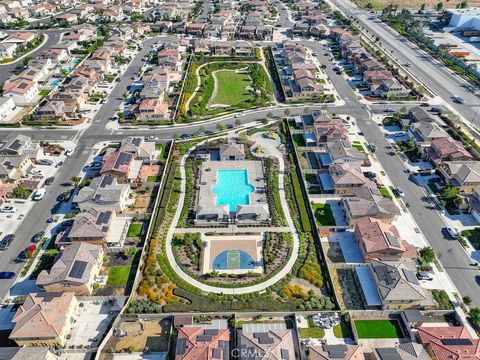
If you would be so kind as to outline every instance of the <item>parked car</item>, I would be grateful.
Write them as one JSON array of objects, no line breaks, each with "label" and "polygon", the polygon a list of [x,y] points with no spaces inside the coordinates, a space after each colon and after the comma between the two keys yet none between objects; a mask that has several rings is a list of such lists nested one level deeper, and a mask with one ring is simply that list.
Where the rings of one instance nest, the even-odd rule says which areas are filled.
[{"label": "parked car", "polygon": [[384,111],[384,112],[391,113],[395,112],[395,109],[391,108],[386,108]]},{"label": "parked car", "polygon": [[102,167],[104,165],[100,162],[94,162],[89,165],[89,167],[90,169],[95,170],[100,170]]},{"label": "parked car", "polygon": [[68,156],[72,155],[74,151],[74,149],[68,149],[65,151],[65,155]]},{"label": "parked car", "polygon": [[30,172],[30,174],[34,175],[43,176],[44,173],[43,172],[41,169],[33,168]]},{"label": "parked car", "polygon": [[13,279],[15,277],[15,273],[13,272],[2,271],[1,273],[0,271],[0,279]]},{"label": "parked car", "polygon": [[433,278],[428,272],[424,271],[419,271],[417,274],[417,278],[420,280],[426,280],[430,281],[434,279]]},{"label": "parked car", "polygon": [[442,112],[442,109],[438,107],[432,107],[430,110],[431,112],[440,113]]},{"label": "parked car", "polygon": [[12,206],[7,206],[9,205],[5,206],[1,208],[0,207],[0,212],[3,213],[14,213],[18,210],[14,207]]},{"label": "parked car", "polygon": [[66,197],[67,197],[67,193],[62,193],[58,195],[57,200],[58,202],[62,202],[65,201]]},{"label": "parked car", "polygon": [[449,235],[454,239],[456,239],[460,237],[460,235],[457,229],[456,229],[452,227],[446,227],[446,230]]},{"label": "parked car", "polygon": [[158,137],[154,136],[146,136],[145,139],[147,141],[158,141]]},{"label": "parked car", "polygon": [[376,178],[376,174],[374,172],[368,171],[363,173],[366,178],[372,179]]},{"label": "parked car", "polygon": [[375,152],[376,150],[377,149],[375,144],[371,143],[370,142],[367,146],[367,147],[371,152]]},{"label": "parked car", "polygon": [[13,234],[7,234],[0,242],[0,251],[2,251],[6,250],[15,239],[15,235]]},{"label": "parked car", "polygon": [[42,200],[46,193],[46,189],[45,188],[41,188],[37,190],[36,189],[35,193],[32,198],[33,200],[37,201]]},{"label": "parked car", "polygon": [[457,95],[454,95],[453,97],[454,101],[460,104],[464,104],[465,102],[465,100],[461,97]]},{"label": "parked car", "polygon": [[404,197],[405,195],[405,194],[402,188],[398,187],[396,187],[395,190],[396,194],[401,197]]},{"label": "parked car", "polygon": [[40,242],[43,237],[45,236],[45,232],[43,231],[41,231],[37,233],[32,237],[31,242],[36,243]]},{"label": "parked car", "polygon": [[55,178],[55,177],[52,176],[52,177],[47,178],[45,181],[45,185],[50,185],[54,182]]},{"label": "parked car", "polygon": [[37,164],[42,165],[53,165],[53,161],[49,159],[39,159],[38,161],[37,159]]}]

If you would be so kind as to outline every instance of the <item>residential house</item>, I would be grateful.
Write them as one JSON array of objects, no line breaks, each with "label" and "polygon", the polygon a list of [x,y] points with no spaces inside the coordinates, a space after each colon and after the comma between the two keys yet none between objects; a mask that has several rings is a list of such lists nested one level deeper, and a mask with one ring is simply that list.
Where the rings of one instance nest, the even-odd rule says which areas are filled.
[{"label": "residential house", "polygon": [[73,292],[51,293],[44,292],[40,293],[29,293],[24,302],[18,309],[13,317],[12,321],[15,325],[8,338],[13,340],[20,346],[35,346],[62,347],[64,346],[79,305],[74,293]]},{"label": "residential house", "polygon": [[119,181],[124,183],[128,181],[128,177],[134,158],[132,154],[117,150],[113,152],[107,152],[104,157],[104,162],[99,174],[103,175],[110,175],[116,177]]},{"label": "residential house", "polygon": [[28,171],[33,165],[33,164],[29,156],[25,155],[6,155],[4,156],[0,156],[0,179],[7,181],[15,181],[26,175]]},{"label": "residential house", "polygon": [[233,160],[244,160],[245,153],[244,150],[244,144],[232,143],[230,144],[221,144],[220,147],[220,158],[222,161]]},{"label": "residential house", "polygon": [[67,13],[62,13],[54,16],[54,19],[60,23],[68,24],[72,24],[77,23],[79,18],[78,15],[72,12],[65,12]]},{"label": "residential house", "polygon": [[377,89],[378,93],[381,98],[400,98],[408,96],[411,91],[404,87],[397,79],[393,78],[394,79],[384,81]]},{"label": "residential house", "polygon": [[47,347],[23,347],[25,348],[17,347],[3,347],[2,350],[2,360],[55,360],[57,359],[56,355]]},{"label": "residential house", "polygon": [[347,344],[328,344],[326,343],[322,345],[309,346],[308,349],[309,349],[308,360],[328,360],[332,359],[347,360],[364,360],[364,353],[361,348],[357,345]]},{"label": "residential house", "polygon": [[468,208],[468,210],[479,223],[480,223],[480,187],[476,187],[473,191],[473,192],[466,194],[464,198],[466,201]]},{"label": "residential house", "polygon": [[[334,164],[330,165],[328,170],[334,190],[334,193],[340,195],[353,195],[356,189],[363,186],[375,187],[375,184],[370,180],[365,177],[362,172],[360,167],[352,165],[348,163],[344,163],[340,164]],[[321,185],[324,185],[323,181]]]},{"label": "residential house", "polygon": [[10,120],[10,119],[14,113],[17,108],[12,97],[0,97],[0,123]]},{"label": "residential house", "polygon": [[175,352],[175,360],[214,359],[228,359],[230,352],[230,348],[229,344],[230,340],[230,333],[229,329],[208,329],[201,326],[187,326],[179,328],[177,338]]},{"label": "residential house", "polygon": [[331,163],[338,164],[348,163],[353,166],[365,166],[369,164],[368,156],[363,152],[359,150],[355,147],[347,140],[339,138],[333,138],[327,142],[326,146]]},{"label": "residential house", "polygon": [[44,270],[39,273],[35,283],[47,292],[74,292],[76,296],[83,295],[91,295],[96,281],[102,266],[104,253],[102,246],[83,242],[78,242],[68,246],[59,254],[50,270]]},{"label": "residential house", "polygon": [[437,168],[440,174],[446,182],[458,189],[462,192],[469,193],[473,192],[475,189],[480,188],[480,161],[443,161]]},{"label": "residential house", "polygon": [[53,47],[41,51],[38,55],[39,58],[47,59],[51,59],[57,63],[59,63],[66,60],[67,59],[69,54],[67,50],[63,47]]},{"label": "residential house", "polygon": [[410,108],[407,115],[411,122],[432,122],[433,118],[427,113],[425,109],[419,106],[415,106]]},{"label": "residential house", "polygon": [[162,103],[157,99],[148,98],[144,98],[138,103],[130,105],[129,112],[132,114],[139,120],[157,119],[163,119],[168,118],[168,103]]},{"label": "residential house", "polygon": [[429,161],[436,165],[440,164],[444,161],[466,161],[473,160],[473,156],[467,151],[461,142],[454,139],[450,137],[445,137],[432,140],[430,147],[422,149],[423,151],[423,155],[427,161]]},{"label": "residential house", "polygon": [[5,155],[26,155],[34,160],[43,155],[43,151],[39,143],[33,143],[30,137],[22,134],[11,134],[4,139],[0,141],[0,143],[4,143],[0,148],[0,154]]},{"label": "residential house", "polygon": [[79,117],[77,116],[78,106],[75,104],[67,103],[63,101],[53,100],[55,101],[48,101],[42,106],[37,109],[33,115],[33,120],[59,120],[76,119]]},{"label": "residential house", "polygon": [[0,43],[0,60],[5,59],[10,59],[14,57],[17,48],[17,44],[12,42],[13,43]]},{"label": "residential house", "polygon": [[[340,140],[348,140],[348,130],[342,122],[319,123],[315,122],[313,130],[313,136],[315,141],[314,145],[318,146],[324,144],[328,141],[339,139]],[[311,137],[305,135],[306,144],[309,145],[308,142]]]},{"label": "residential house", "polygon": [[133,155],[135,159],[148,160],[152,160],[156,157],[155,147],[155,143],[150,141],[145,141],[143,137],[128,137],[122,140],[119,152],[129,153]]},{"label": "residential house", "polygon": [[131,189],[129,185],[125,184],[119,184],[115,177],[107,175],[93,178],[90,185],[81,188],[78,193],[74,197],[73,202],[78,206],[81,211],[88,211],[93,208],[100,209],[105,208],[114,209],[116,213],[120,213],[124,211],[131,193]]},{"label": "residential house", "polygon": [[405,240],[401,238],[397,228],[393,225],[385,223],[378,219],[368,217],[364,217],[356,222],[354,234],[361,251],[363,258],[367,261],[377,258],[387,259],[388,258],[417,258],[417,251],[415,246],[411,245]]},{"label": "residential house", "polygon": [[20,78],[11,82],[5,82],[3,88],[3,97],[11,97],[16,105],[21,106],[30,105],[36,102],[38,98],[39,94],[39,89],[37,83],[30,80]]},{"label": "residential house", "polygon": [[370,263],[379,296],[380,297],[383,309],[399,310],[415,308],[420,309],[430,306],[436,305],[431,294],[422,287],[416,276],[417,266],[414,260],[408,259],[402,259],[398,260],[390,259],[381,259],[383,260],[372,259]]},{"label": "residential house", "polygon": [[391,360],[395,359],[410,360],[431,360],[431,358],[428,354],[426,350],[422,345],[415,342],[407,342],[405,343],[401,343],[393,347],[382,347],[374,348],[373,352],[370,356],[371,360]]},{"label": "residential house", "polygon": [[203,36],[205,30],[206,24],[200,23],[188,23],[186,27],[186,33],[190,35],[197,36]]},{"label": "residential house", "polygon": [[239,360],[246,360],[251,359],[252,354],[256,354],[256,358],[263,358],[268,356],[269,359],[296,359],[297,357],[295,351],[294,341],[292,329],[273,330],[269,329],[268,331],[260,332],[247,332],[244,330],[238,330],[237,333],[239,356]]},{"label": "residential house", "polygon": [[431,357],[437,360],[449,360],[453,359],[458,360],[480,360],[480,340],[472,338],[467,329],[463,326],[442,326],[422,326],[417,328],[418,337],[420,341],[424,346]]},{"label": "residential house", "polygon": [[392,223],[396,217],[400,215],[400,211],[393,201],[391,199],[383,197],[378,188],[374,187],[361,186],[353,192],[354,197],[342,197],[341,201],[345,214],[348,225],[356,225],[358,221],[367,217],[379,219],[386,223]]},{"label": "residential house", "polygon": [[27,31],[26,32],[16,31],[18,32],[11,33],[7,38],[2,41],[4,43],[9,43],[24,44],[29,42],[35,39],[35,33]]},{"label": "residential house", "polygon": [[439,124],[428,122],[415,122],[409,126],[409,132],[414,142],[420,145],[427,144],[436,139],[446,138],[451,136],[438,125]]}]

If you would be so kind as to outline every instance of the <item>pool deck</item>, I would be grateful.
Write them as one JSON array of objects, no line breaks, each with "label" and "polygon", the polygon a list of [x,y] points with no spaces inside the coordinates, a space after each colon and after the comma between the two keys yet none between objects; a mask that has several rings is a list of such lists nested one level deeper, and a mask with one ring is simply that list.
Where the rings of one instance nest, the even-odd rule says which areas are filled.
[{"label": "pool deck", "polygon": [[[223,235],[207,236],[202,233],[202,242],[204,243],[203,270],[204,275],[212,271],[212,265],[217,255],[226,250],[242,250],[252,257],[253,260],[259,264],[263,263],[262,255],[263,245],[263,234],[251,235]],[[252,269],[229,269],[227,270],[215,269],[218,273],[241,274],[251,271],[263,274],[264,271],[263,266],[259,265]]]},{"label": "pool deck", "polygon": [[217,171],[222,170],[247,170],[248,181],[255,189],[249,196],[249,204],[254,205],[266,204],[266,199],[264,175],[263,166],[261,161],[251,160],[236,160],[231,161],[206,161],[202,164],[199,183],[200,187],[197,206],[204,208],[212,208],[217,206],[222,207],[222,206],[216,204],[216,197],[212,190],[213,186],[217,183]]}]

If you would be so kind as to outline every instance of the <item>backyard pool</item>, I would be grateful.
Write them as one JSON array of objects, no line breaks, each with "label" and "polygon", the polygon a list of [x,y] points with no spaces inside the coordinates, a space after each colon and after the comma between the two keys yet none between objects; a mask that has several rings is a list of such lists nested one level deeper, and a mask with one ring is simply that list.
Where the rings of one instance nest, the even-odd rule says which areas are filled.
[{"label": "backyard pool", "polygon": [[216,196],[216,205],[228,205],[231,212],[236,211],[236,205],[242,205],[249,204],[249,194],[254,191],[254,186],[248,183],[248,170],[217,170],[217,183],[212,187],[212,191]]},{"label": "backyard pool", "polygon": [[225,250],[216,256],[213,262],[212,270],[224,270],[247,269],[254,269],[255,265],[254,261],[250,255],[245,252],[241,250]]},{"label": "backyard pool", "polygon": [[80,59],[78,59],[74,57],[75,58],[71,58],[66,66],[63,67],[63,70],[68,73],[71,72],[74,67],[80,62]]},{"label": "backyard pool", "polygon": [[60,80],[56,78],[55,78],[51,80],[49,84],[50,87],[54,87],[59,84]]}]

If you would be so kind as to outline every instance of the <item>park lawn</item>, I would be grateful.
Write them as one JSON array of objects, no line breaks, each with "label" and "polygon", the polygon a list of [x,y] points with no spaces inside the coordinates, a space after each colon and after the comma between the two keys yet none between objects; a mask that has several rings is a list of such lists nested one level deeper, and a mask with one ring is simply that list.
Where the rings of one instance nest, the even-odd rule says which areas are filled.
[{"label": "park lawn", "polygon": [[470,230],[466,230],[462,231],[461,235],[465,237],[471,244],[476,250],[480,250],[480,226],[476,228]]},{"label": "park lawn", "polygon": [[130,273],[131,270],[131,266],[114,266],[110,268],[106,285],[109,286],[125,286],[127,283]]},{"label": "park lawn", "polygon": [[315,339],[319,339],[324,337],[325,336],[325,332],[323,328],[317,327],[310,327],[306,328],[299,328],[300,336],[303,339],[311,338]]},{"label": "park lawn", "polygon": [[319,226],[334,226],[337,224],[333,215],[329,204],[313,204],[312,206],[314,214],[316,221]]},{"label": "park lawn", "polygon": [[140,223],[133,223],[131,224],[130,225],[127,233],[127,237],[137,237],[141,235],[142,228],[142,224]]},{"label": "park lawn", "polygon": [[293,134],[292,137],[294,144],[297,147],[301,147],[305,146],[305,142],[304,138],[302,134]]},{"label": "park lawn", "polygon": [[238,73],[232,70],[217,70],[214,76],[217,90],[215,97],[210,100],[210,105],[219,104],[233,106],[242,103],[251,98],[250,93],[245,88],[251,85],[250,75],[246,74]]},{"label": "park lawn", "polygon": [[359,338],[364,339],[389,338],[403,338],[403,334],[399,322],[395,320],[355,320],[354,322],[357,333]]}]

